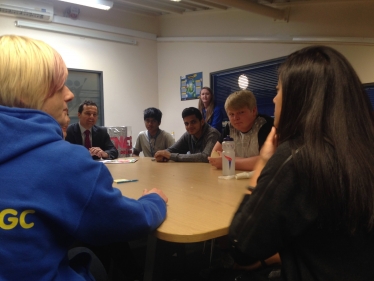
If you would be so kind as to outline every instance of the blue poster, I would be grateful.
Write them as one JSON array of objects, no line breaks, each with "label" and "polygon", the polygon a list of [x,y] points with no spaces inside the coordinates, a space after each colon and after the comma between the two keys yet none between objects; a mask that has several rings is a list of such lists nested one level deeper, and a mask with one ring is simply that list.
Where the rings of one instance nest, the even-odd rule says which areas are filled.
[{"label": "blue poster", "polygon": [[180,89],[181,99],[182,101],[186,100],[199,99],[200,95],[201,88],[203,83],[202,72],[201,72],[190,74],[183,76],[180,77]]}]

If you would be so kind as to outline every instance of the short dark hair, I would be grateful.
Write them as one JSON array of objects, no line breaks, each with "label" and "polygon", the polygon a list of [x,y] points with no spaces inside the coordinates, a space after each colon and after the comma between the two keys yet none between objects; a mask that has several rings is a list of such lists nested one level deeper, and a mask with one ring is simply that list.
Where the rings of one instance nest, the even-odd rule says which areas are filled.
[{"label": "short dark hair", "polygon": [[188,116],[195,115],[199,120],[200,122],[202,119],[202,115],[201,113],[197,108],[193,107],[188,107],[190,108],[185,108],[182,112],[182,117],[183,119]]},{"label": "short dark hair", "polygon": [[89,106],[93,106],[97,107],[97,111],[99,112],[99,109],[96,103],[90,100],[85,100],[84,102],[80,104],[78,109],[78,113],[82,113],[83,111],[83,109],[84,105]]},{"label": "short dark hair", "polygon": [[162,112],[158,109],[153,107],[151,107],[144,110],[144,120],[146,120],[148,118],[153,118],[160,123],[161,123],[162,116]]}]

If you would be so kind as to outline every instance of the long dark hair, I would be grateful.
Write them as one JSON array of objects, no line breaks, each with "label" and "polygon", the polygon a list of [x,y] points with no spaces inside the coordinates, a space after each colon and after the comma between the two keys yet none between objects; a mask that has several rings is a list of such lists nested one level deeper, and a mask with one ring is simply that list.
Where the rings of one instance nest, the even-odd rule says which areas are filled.
[{"label": "long dark hair", "polygon": [[[212,117],[214,112],[215,102],[214,95],[212,89],[208,87],[203,87],[202,86],[201,91],[204,89],[208,90],[208,91],[211,95],[211,100],[209,105],[207,109],[206,110],[205,122],[208,123]],[[203,115],[203,111],[204,105],[200,97],[199,99],[198,108]]]},{"label": "long dark hair", "polygon": [[312,46],[293,53],[279,69],[279,79],[282,90],[282,107],[277,130],[279,142],[289,141],[292,149],[298,174],[303,175],[304,181],[309,188],[311,197],[318,206],[322,224],[335,229],[344,229],[352,233],[359,229],[372,230],[374,223],[374,126],[373,110],[370,102],[355,71],[345,57],[332,48],[323,46]]}]

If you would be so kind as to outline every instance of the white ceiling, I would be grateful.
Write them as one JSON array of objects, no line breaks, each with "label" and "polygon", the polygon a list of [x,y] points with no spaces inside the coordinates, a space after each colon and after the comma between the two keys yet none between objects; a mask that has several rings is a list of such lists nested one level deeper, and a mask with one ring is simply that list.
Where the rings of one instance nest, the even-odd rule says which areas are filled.
[{"label": "white ceiling", "polygon": [[288,16],[288,8],[297,5],[308,5],[330,3],[347,3],[374,2],[374,0],[183,0],[179,2],[175,2],[170,0],[111,0],[114,2],[113,9],[129,12],[157,17],[162,15],[171,14],[181,15],[188,13],[199,11],[217,10],[224,11],[233,8],[250,12],[270,17],[281,20],[287,20]]}]

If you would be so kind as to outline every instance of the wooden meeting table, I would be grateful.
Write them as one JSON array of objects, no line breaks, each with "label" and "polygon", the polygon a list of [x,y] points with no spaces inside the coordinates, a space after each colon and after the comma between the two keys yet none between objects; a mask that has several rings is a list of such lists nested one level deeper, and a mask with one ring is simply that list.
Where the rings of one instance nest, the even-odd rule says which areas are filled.
[{"label": "wooden meeting table", "polygon": [[137,162],[125,164],[106,164],[114,179],[135,179],[139,181],[112,185],[119,188],[124,196],[137,199],[141,196],[144,189],[160,188],[168,197],[166,221],[149,237],[147,249],[146,266],[144,280],[152,280],[153,264],[156,238],[170,242],[187,243],[200,242],[226,235],[233,216],[243,197],[248,180],[238,180],[234,179],[228,180],[217,178],[222,175],[222,171],[218,170],[207,163],[170,162],[159,162],[151,161],[151,158],[139,157]]}]

